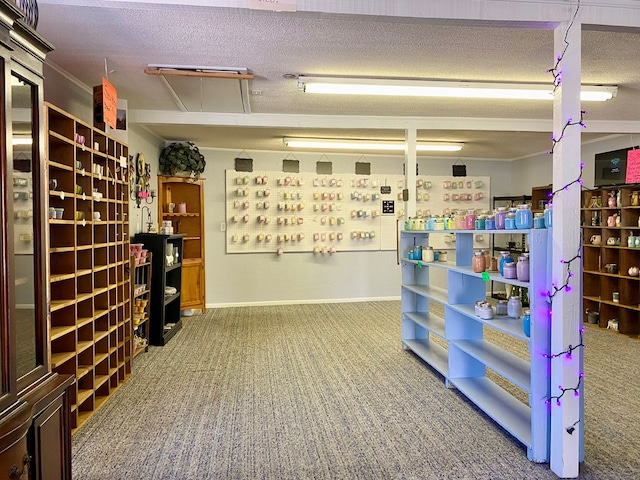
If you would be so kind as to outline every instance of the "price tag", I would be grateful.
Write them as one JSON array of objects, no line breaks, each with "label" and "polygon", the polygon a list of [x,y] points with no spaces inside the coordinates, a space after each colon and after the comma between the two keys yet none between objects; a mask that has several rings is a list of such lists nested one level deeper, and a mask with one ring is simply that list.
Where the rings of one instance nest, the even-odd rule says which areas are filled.
[{"label": "price tag", "polygon": [[423,266],[421,261],[418,261],[417,264],[418,268],[422,268],[422,266]]},{"label": "price tag", "polygon": [[63,200],[64,200],[65,196],[65,193],[64,192],[60,192],[60,199]]},{"label": "price tag", "polygon": [[482,272],[482,278],[483,282],[488,282],[490,281],[490,277],[488,272]]},{"label": "price tag", "polygon": [[82,225],[83,227],[86,226],[86,221],[84,218],[82,221]]},{"label": "price tag", "polygon": [[82,200],[86,200],[86,195],[83,191],[82,198]]}]

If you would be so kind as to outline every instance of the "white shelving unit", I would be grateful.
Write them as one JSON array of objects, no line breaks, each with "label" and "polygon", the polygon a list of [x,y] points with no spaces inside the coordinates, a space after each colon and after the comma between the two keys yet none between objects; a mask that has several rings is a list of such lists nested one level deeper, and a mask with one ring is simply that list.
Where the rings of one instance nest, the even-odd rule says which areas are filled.
[{"label": "white shelving unit", "polygon": [[[509,232],[528,236],[530,255],[530,282],[505,279],[497,272],[475,273],[471,267],[474,235],[479,232],[473,230],[443,231],[401,231],[399,246],[402,266],[402,343],[404,348],[412,351],[445,377],[445,385],[455,387],[500,425],[526,446],[528,458],[536,462],[549,462],[550,410],[546,402],[550,395],[549,360],[543,356],[550,353],[550,329],[547,299],[544,293],[549,289],[550,255],[547,229],[530,230],[513,230]],[[531,319],[530,337],[525,336],[521,319],[499,316],[485,321],[474,314],[475,302],[487,298],[487,282],[496,281],[529,288]],[[456,234],[455,262],[424,262],[407,259],[407,252],[416,245],[428,246],[430,237],[444,234]],[[485,338],[485,327],[496,330],[526,344],[529,350],[529,361],[507,351]],[[524,403],[486,373],[489,369],[528,395],[528,403]],[[446,286],[439,286],[430,281],[434,269],[446,269]],[[505,233],[500,231],[481,231],[485,234]],[[444,316],[438,316],[435,312],[444,311]],[[441,308],[431,308],[438,303]]]}]

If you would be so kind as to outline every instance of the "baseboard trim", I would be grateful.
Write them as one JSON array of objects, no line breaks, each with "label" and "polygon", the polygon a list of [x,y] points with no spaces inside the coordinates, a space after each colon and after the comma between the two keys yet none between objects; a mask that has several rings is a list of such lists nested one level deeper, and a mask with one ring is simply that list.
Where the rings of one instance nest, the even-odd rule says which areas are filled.
[{"label": "baseboard trim", "polygon": [[397,296],[392,297],[377,297],[355,298],[322,299],[294,300],[271,301],[259,302],[248,302],[226,303],[213,303],[205,305],[207,309],[225,308],[232,307],[259,306],[277,306],[288,305],[311,304],[340,303],[374,302],[379,301],[399,301],[401,297]]}]

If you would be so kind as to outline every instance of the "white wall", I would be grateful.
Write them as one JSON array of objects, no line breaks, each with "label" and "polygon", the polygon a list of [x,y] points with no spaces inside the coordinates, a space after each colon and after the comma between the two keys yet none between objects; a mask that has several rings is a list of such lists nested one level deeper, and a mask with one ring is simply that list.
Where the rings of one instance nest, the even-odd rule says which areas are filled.
[{"label": "white wall", "polygon": [[[235,157],[253,158],[255,171],[281,171],[283,158],[293,159],[290,152],[245,152],[222,150],[202,149],[208,164],[205,172],[206,274],[206,302],[209,307],[234,304],[271,303],[291,303],[344,300],[399,298],[400,272],[394,251],[358,252],[339,252],[335,255],[314,255],[310,253],[287,253],[281,256],[274,254],[225,254],[225,233],[220,230],[221,223],[225,222],[225,170],[234,168]],[[315,161],[332,161],[334,173],[353,173],[357,161],[370,161],[372,174],[402,174],[403,157],[369,155],[364,158],[360,155],[332,154],[325,156],[315,153],[295,153],[295,159],[300,160],[300,171],[315,172]],[[492,177],[492,195],[507,195],[511,178],[509,162],[474,162],[467,165],[467,175],[487,175]],[[420,159],[418,163],[421,174],[440,175],[451,175],[452,159]]]},{"label": "white wall", "polygon": [[[544,154],[516,161],[512,163],[514,173],[513,178],[513,187],[518,191],[525,191],[533,186],[541,186],[550,184],[552,181],[552,176],[553,160],[552,155]],[[582,151],[582,160],[585,165],[583,171],[584,186],[588,188],[593,188],[594,178],[595,154],[629,147],[640,144],[640,135],[613,135],[597,142],[583,143],[581,147]]]}]

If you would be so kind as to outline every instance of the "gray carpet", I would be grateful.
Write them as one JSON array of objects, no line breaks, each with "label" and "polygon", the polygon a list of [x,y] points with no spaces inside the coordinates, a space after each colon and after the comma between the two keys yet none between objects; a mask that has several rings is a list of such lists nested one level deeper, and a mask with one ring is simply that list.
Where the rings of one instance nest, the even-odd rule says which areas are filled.
[{"label": "gray carpet", "polygon": [[[154,347],[134,360],[134,376],[73,436],[73,472],[76,479],[452,479],[556,479],[547,465],[528,462],[524,448],[457,392],[445,388],[441,377],[400,346],[400,310],[398,301],[366,303],[230,308],[211,310],[205,315],[184,318],[184,328],[166,347]],[[586,424],[586,460],[580,469],[582,479],[640,479],[640,388],[637,377],[640,342],[609,332],[588,328],[585,338]]]}]

